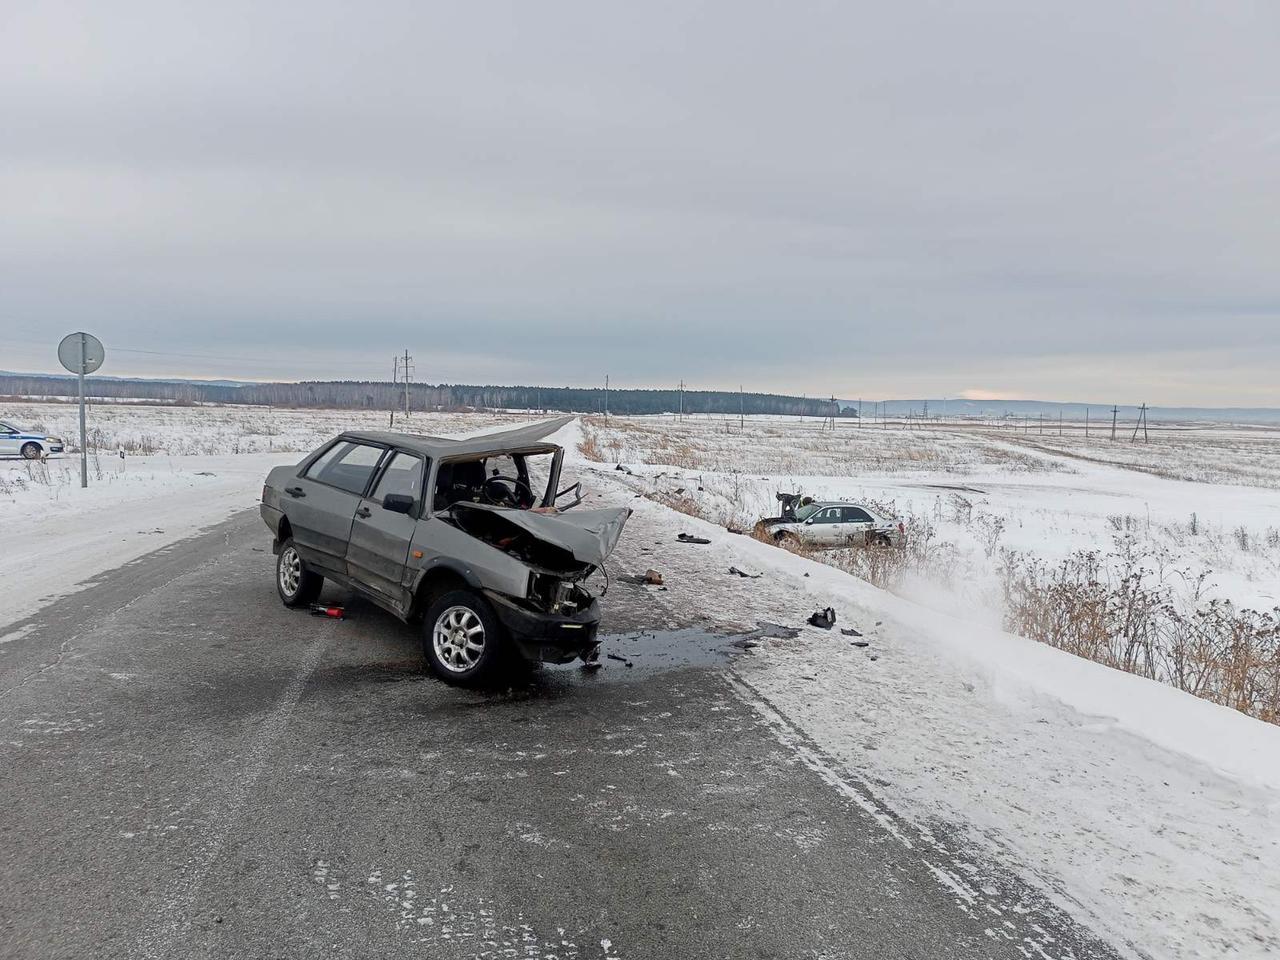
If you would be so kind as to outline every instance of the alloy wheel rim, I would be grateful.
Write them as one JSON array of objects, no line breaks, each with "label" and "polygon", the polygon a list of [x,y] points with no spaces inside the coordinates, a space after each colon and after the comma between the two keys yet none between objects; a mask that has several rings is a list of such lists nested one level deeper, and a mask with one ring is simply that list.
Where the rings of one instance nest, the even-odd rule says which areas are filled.
[{"label": "alloy wheel rim", "polygon": [[293,596],[297,592],[302,572],[300,558],[294,548],[289,547],[281,555],[279,567],[279,580],[281,588],[286,595]]},{"label": "alloy wheel rim", "polygon": [[464,673],[474,668],[483,654],[485,642],[485,631],[482,621],[472,609],[464,606],[453,606],[443,611],[436,620],[433,629],[433,646],[437,659],[449,672]]}]

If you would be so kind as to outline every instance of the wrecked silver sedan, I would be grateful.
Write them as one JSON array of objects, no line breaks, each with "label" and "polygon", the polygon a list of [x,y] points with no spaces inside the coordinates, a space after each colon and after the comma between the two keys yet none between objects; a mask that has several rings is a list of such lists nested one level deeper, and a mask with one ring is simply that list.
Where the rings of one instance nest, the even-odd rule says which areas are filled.
[{"label": "wrecked silver sedan", "polygon": [[260,513],[273,534],[279,596],[288,607],[307,606],[316,600],[325,578],[357,591],[405,621],[423,624],[425,657],[436,675],[451,683],[477,682],[493,673],[511,653],[529,660],[559,663],[596,656],[599,602],[585,584],[617,544],[630,509],[575,509],[582,501],[580,484],[559,488],[564,449],[545,439],[566,423],[567,418],[463,440],[454,440],[387,432],[345,432],[294,466],[275,468],[266,476]]}]

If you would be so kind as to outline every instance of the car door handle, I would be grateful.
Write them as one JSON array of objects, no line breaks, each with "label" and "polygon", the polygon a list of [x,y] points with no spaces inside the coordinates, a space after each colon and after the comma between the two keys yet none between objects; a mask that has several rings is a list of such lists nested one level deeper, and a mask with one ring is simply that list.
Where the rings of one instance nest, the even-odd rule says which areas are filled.
[{"label": "car door handle", "polygon": [[365,506],[361,506],[356,512],[355,516],[362,518],[367,518],[371,516],[371,510]]},{"label": "car door handle", "polygon": [[295,498],[305,497],[306,495],[305,491],[300,487],[285,488],[285,493]]}]

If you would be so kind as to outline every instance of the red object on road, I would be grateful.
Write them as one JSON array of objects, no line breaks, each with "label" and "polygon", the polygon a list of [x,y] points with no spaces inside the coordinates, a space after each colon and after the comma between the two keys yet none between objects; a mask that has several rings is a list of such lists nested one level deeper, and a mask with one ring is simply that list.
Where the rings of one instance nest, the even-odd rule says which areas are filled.
[{"label": "red object on road", "polygon": [[310,611],[313,616],[320,616],[340,620],[344,618],[344,608],[340,606],[329,606],[322,604],[311,604]]}]

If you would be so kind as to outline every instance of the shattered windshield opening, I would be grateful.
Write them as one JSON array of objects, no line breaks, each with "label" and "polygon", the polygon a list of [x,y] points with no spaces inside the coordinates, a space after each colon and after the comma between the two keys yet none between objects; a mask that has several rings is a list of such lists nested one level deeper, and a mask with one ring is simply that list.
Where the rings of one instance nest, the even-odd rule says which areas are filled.
[{"label": "shattered windshield opening", "polygon": [[447,510],[457,503],[474,503],[523,510],[535,509],[542,500],[551,477],[554,451],[532,453],[490,454],[473,458],[443,461],[438,469],[433,501],[435,511]]}]

